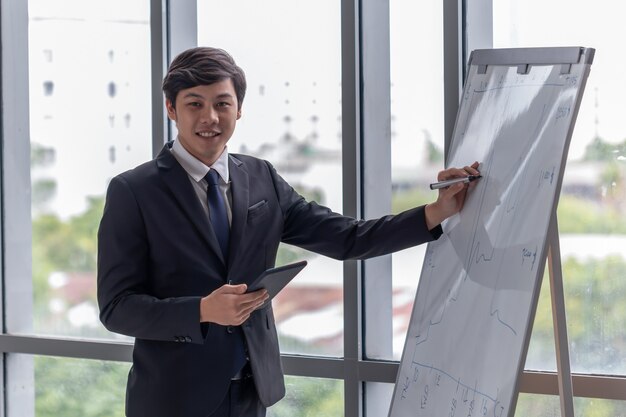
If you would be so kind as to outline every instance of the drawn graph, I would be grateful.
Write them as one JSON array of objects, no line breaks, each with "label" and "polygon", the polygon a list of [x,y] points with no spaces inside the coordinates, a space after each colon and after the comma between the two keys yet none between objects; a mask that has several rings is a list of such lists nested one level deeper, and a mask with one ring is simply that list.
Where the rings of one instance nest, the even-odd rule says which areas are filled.
[{"label": "drawn graph", "polygon": [[565,73],[560,65],[531,66],[520,74],[517,66],[490,66],[481,74],[477,66],[472,66],[465,86],[447,166],[464,166],[479,160],[482,177],[468,195],[463,211],[443,223],[444,235],[428,246],[390,410],[389,416],[467,417],[478,416],[502,417],[512,415],[516,394],[517,377],[529,334],[529,319],[532,315],[545,263],[547,229],[554,209],[574,118],[589,65],[578,64]]}]

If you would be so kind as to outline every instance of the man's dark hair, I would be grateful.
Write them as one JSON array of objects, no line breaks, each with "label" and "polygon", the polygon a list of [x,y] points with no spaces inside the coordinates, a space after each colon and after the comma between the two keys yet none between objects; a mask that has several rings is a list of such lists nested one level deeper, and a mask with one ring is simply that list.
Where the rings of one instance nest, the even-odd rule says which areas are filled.
[{"label": "man's dark hair", "polygon": [[175,107],[175,101],[179,91],[201,85],[209,85],[227,79],[231,79],[236,93],[238,104],[238,109],[241,109],[246,90],[246,81],[244,71],[237,66],[233,58],[225,50],[209,47],[196,47],[180,53],[171,63],[162,85],[165,96]]}]

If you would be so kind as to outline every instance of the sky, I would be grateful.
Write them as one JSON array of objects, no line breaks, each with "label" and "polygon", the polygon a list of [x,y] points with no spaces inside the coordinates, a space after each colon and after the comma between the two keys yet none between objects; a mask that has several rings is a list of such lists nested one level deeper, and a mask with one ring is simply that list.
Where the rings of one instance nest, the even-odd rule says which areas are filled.
[{"label": "sky", "polygon": [[626,63],[623,40],[626,39],[626,30],[623,21],[626,5],[622,2],[600,0],[593,2],[591,7],[589,1],[577,0],[526,0],[522,2],[514,0],[494,0],[494,47],[571,46],[582,46],[596,49],[595,57],[582,101],[570,149],[570,158],[580,158],[586,145],[598,134],[603,139],[613,143],[625,141],[626,137],[626,130],[624,126],[624,116],[626,112],[626,78],[623,73]]}]

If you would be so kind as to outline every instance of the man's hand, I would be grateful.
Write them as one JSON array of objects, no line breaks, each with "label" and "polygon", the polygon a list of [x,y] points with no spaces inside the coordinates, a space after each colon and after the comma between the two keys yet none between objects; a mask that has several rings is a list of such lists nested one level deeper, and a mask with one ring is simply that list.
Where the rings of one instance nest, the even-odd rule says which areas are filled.
[{"label": "man's hand", "polygon": [[202,299],[200,305],[200,322],[211,322],[222,325],[230,325],[239,326],[249,318],[251,313],[265,302],[269,297],[266,290],[262,289],[251,293],[246,293],[247,288],[247,284],[231,285],[226,284],[212,292],[212,293]]},{"label": "man's hand", "polygon": [[[435,202],[427,205],[425,209],[426,222],[429,230],[434,228],[447,218],[459,212],[463,206],[468,188],[474,186],[474,183],[459,183],[439,190],[438,198]],[[439,172],[437,180],[440,181],[480,174],[478,170],[479,162],[474,162],[471,166],[467,166],[462,169],[456,168],[450,168]]]}]

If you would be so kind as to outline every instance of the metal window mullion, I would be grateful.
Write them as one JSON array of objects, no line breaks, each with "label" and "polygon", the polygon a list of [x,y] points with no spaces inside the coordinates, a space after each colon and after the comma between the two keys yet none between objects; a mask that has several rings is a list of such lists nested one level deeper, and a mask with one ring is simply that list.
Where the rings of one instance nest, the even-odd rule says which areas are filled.
[{"label": "metal window mullion", "polygon": [[0,335],[0,350],[4,352],[34,355],[44,355],[80,359],[125,362],[132,362],[132,355],[133,345],[128,342],[118,342],[103,340],[82,340],[70,339],[59,337],[51,337],[31,335]]},{"label": "metal window mullion", "polygon": [[[391,163],[391,140],[390,7],[389,0],[362,0],[361,5],[361,134],[361,144],[362,177],[361,188],[363,218],[369,219],[383,216],[391,213],[392,186]],[[392,256],[388,255],[367,260],[362,263],[362,319],[362,358],[389,358],[393,357],[392,270]],[[383,376],[378,374],[383,368],[371,367],[372,362],[362,360],[357,363],[358,367],[358,378],[363,386],[363,415],[372,416],[385,415],[388,411],[388,386],[376,383],[366,383],[380,380]]]},{"label": "metal window mullion", "polygon": [[[391,121],[389,1],[363,0],[362,13],[362,95],[362,194],[363,217],[367,219],[380,217],[391,213]],[[363,281],[365,318],[364,351],[367,357],[380,358],[387,358],[393,355],[392,338],[392,305],[391,254],[363,262]]]},{"label": "metal window mullion", "polygon": [[463,35],[464,39],[463,44],[465,50],[463,54],[464,60],[464,65],[473,50],[478,49],[485,49],[493,47],[493,0],[465,0],[465,6],[464,11],[465,15],[463,29]]},{"label": "metal window mullion", "polygon": [[156,156],[163,146],[164,142],[169,138],[169,122],[166,115],[164,104],[164,100],[161,86],[167,65],[168,50],[167,45],[167,14],[168,0],[150,0],[151,73],[152,137],[152,156]]},{"label": "metal window mullion", "polygon": [[[0,338],[0,352],[73,358],[78,359],[128,362],[132,360],[132,344],[128,342],[117,342],[109,340],[85,340],[35,336],[2,334]],[[582,397],[626,401],[626,376],[579,374],[572,374],[574,393],[576,397]],[[339,379],[343,377],[344,369],[343,360],[339,358],[315,357],[295,355],[281,355],[286,373],[299,376]],[[534,394],[559,395],[557,372],[524,371],[520,385],[520,392]],[[358,368],[358,378],[363,381],[394,383],[399,366],[398,362],[388,361],[361,361]]]},{"label": "metal window mullion", "polygon": [[[344,214],[357,218],[361,217],[360,197],[361,182],[360,145],[360,40],[359,29],[360,25],[359,0],[341,0],[341,18],[342,114],[342,166],[343,208]],[[360,265],[355,261],[345,261],[344,266],[343,287],[344,323],[344,417],[360,417],[362,413],[362,385],[358,378],[358,362],[361,358],[361,334]]]},{"label": "metal window mullion", "polygon": [[175,138],[177,132],[175,126],[167,117],[164,105],[164,99],[161,87],[162,80],[172,59],[182,51],[197,46],[197,24],[198,20],[197,11],[197,0],[151,0],[151,40],[152,62],[152,126],[153,130],[152,137],[153,156],[157,155],[164,143]]},{"label": "metal window mullion", "polygon": [[[2,331],[30,331],[33,323],[31,209],[30,140],[29,105],[29,61],[28,2],[20,0],[1,0],[1,6],[2,75],[2,239]],[[0,383],[3,394],[0,416],[15,416],[30,417],[34,415],[34,364],[31,358],[2,355],[3,377]]]},{"label": "metal window mullion", "polygon": [[459,102],[461,96],[462,86],[463,63],[462,58],[463,53],[462,42],[462,12],[463,0],[443,0],[443,30],[444,64],[443,66],[444,76],[444,148],[447,162],[447,154],[455,125]]}]

